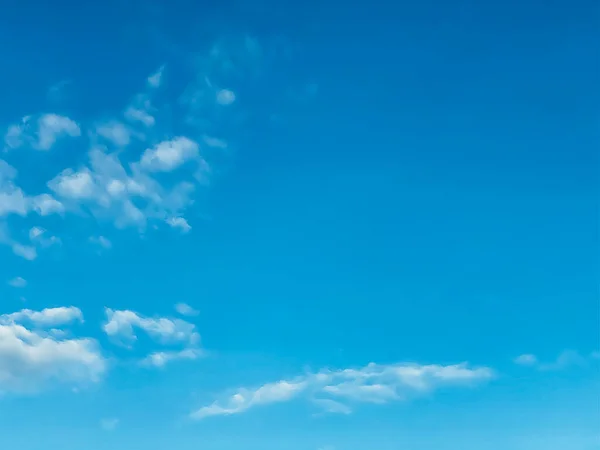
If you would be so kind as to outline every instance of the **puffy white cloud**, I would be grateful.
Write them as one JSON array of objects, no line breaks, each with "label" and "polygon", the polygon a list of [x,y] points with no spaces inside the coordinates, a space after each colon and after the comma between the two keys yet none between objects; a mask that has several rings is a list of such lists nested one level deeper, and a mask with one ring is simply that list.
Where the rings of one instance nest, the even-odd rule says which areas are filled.
[{"label": "puffy white cloud", "polygon": [[8,284],[13,287],[18,288],[23,288],[27,286],[27,282],[24,278],[20,277],[17,277],[10,280],[9,280]]},{"label": "puffy white cloud", "polygon": [[42,216],[46,216],[55,213],[63,213],[65,209],[63,204],[55,199],[55,198],[48,194],[42,194],[36,196],[32,198],[32,204],[33,208],[36,212]]},{"label": "puffy white cloud", "polygon": [[372,363],[360,369],[348,369],[335,371],[325,370],[302,376],[290,381],[283,380],[275,383],[269,383],[254,389],[242,388],[238,390],[223,401],[218,401],[192,412],[191,417],[197,419],[215,415],[224,415],[240,413],[256,405],[289,401],[303,394],[310,394],[317,405],[321,406],[328,412],[349,413],[351,409],[345,402],[356,403],[373,403],[378,404],[408,399],[410,395],[418,395],[444,387],[459,386],[468,386],[491,379],[494,375],[493,371],[486,367],[473,368],[465,363],[450,366],[407,364],[378,365]]},{"label": "puffy white cloud", "polygon": [[81,133],[80,129],[77,123],[67,117],[54,114],[45,114],[39,119],[38,140],[37,148],[41,150],[49,150],[54,144],[59,137],[63,136],[78,137]]},{"label": "puffy white cloud", "polygon": [[52,382],[74,384],[82,384],[99,381],[107,368],[106,362],[99,350],[96,340],[85,338],[66,338],[62,333],[52,333],[41,330],[29,329],[18,321],[31,321],[34,326],[47,326],[57,322],[61,322],[72,316],[72,312],[64,314],[70,309],[54,308],[54,312],[43,311],[37,312],[28,310],[0,316],[0,391],[26,391],[37,390]]},{"label": "puffy white cloud", "polygon": [[234,92],[228,89],[222,89],[217,92],[216,96],[216,100],[218,104],[228,106],[226,105],[230,105],[235,101],[236,97]]},{"label": "puffy white cloud", "polygon": [[150,171],[154,171],[169,172],[177,168],[189,160],[194,159],[198,156],[199,148],[198,144],[189,138],[183,137],[177,137],[173,139],[161,142],[154,147],[145,151],[140,161],[143,168]]},{"label": "puffy white cloud", "polygon": [[114,310],[107,308],[105,311],[107,319],[103,326],[103,330],[109,336],[124,342],[129,343],[134,342],[137,338],[136,329],[142,330],[155,340],[162,344],[182,343],[193,346],[199,343],[200,337],[195,328],[195,325],[180,319],[174,319],[163,317],[152,318],[142,316],[130,310]]},{"label": "puffy white cloud", "polygon": [[189,224],[185,218],[181,217],[171,217],[166,220],[166,223],[170,226],[174,228],[179,228],[182,232],[186,233],[190,231],[192,227]]},{"label": "puffy white cloud", "polygon": [[78,124],[70,118],[56,114],[51,113],[41,115],[35,122],[30,115],[22,118],[20,123],[12,125],[8,128],[4,138],[6,147],[14,149],[27,145],[38,150],[49,150],[59,138],[66,137],[77,137],[81,135],[81,131]]},{"label": "puffy white cloud", "polygon": [[28,309],[24,309],[17,312],[0,316],[0,323],[18,323],[25,322],[34,326],[46,328],[51,327],[57,327],[71,323],[76,321],[83,322],[83,315],[80,309],[73,306],[65,307],[47,308],[40,311],[36,311]]},{"label": "puffy white cloud", "polygon": [[97,188],[91,173],[89,169],[85,168],[79,171],[74,171],[71,169],[65,169],[56,177],[48,183],[48,186],[59,196],[69,199],[92,199],[96,194]]},{"label": "puffy white cloud", "polygon": [[106,321],[103,325],[103,330],[108,336],[121,343],[130,346],[137,340],[137,330],[141,330],[157,343],[164,346],[180,346],[180,349],[171,349],[151,352],[139,362],[142,366],[153,367],[162,367],[173,361],[180,360],[195,360],[202,356],[204,352],[199,348],[200,336],[196,330],[195,325],[183,320],[160,317],[151,318],[142,316],[135,312],[128,310],[113,310],[106,308]]},{"label": "puffy white cloud", "polygon": [[187,316],[196,316],[200,313],[189,305],[185,303],[178,303],[175,305],[175,309],[180,315]]}]

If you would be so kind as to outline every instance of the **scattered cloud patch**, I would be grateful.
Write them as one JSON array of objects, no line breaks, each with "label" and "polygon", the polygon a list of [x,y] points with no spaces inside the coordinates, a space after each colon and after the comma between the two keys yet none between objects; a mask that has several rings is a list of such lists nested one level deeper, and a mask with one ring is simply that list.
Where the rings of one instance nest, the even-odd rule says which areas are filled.
[{"label": "scattered cloud patch", "polygon": [[203,354],[199,347],[200,341],[200,336],[194,324],[183,320],[164,317],[145,317],[135,312],[128,310],[114,310],[106,308],[106,321],[103,325],[103,331],[114,341],[131,349],[138,338],[138,331],[142,331],[160,346],[179,346],[179,349],[170,349],[151,352],[141,360],[141,365],[149,367],[163,367],[170,362],[180,360],[196,360]]},{"label": "scattered cloud patch", "polygon": [[186,233],[190,231],[192,227],[189,224],[185,218],[181,217],[171,217],[166,220],[167,224],[173,228],[177,228],[179,229],[184,233]]},{"label": "scattered cloud patch", "polygon": [[40,227],[32,227],[29,232],[29,238],[32,243],[38,244],[42,247],[46,248],[56,244],[60,244],[61,240],[57,237],[49,234],[46,230]]},{"label": "scattered cloud patch", "polygon": [[531,354],[522,354],[513,361],[519,365],[534,368],[541,371],[557,371],[577,367],[584,367],[597,358],[598,352],[592,352],[587,356],[583,355],[576,351],[572,350],[565,350],[558,355],[554,361],[547,362],[539,360],[538,356]]},{"label": "scattered cloud patch", "polygon": [[103,138],[107,140],[114,145],[118,147],[125,147],[130,143],[131,139],[131,131],[122,123],[118,121],[113,120],[102,124],[96,127],[96,133]]},{"label": "scattered cloud patch", "polygon": [[37,150],[50,150],[59,139],[65,137],[75,138],[81,136],[81,131],[79,125],[73,120],[65,116],[50,113],[41,115],[36,121],[30,116],[26,116],[21,119],[20,123],[9,126],[4,136],[5,146],[9,149],[15,149],[26,146],[30,147]]},{"label": "scattered cloud patch", "polygon": [[104,249],[108,249],[112,248],[112,243],[110,240],[103,236],[94,236],[89,238],[89,241],[94,244]]},{"label": "scattered cloud patch", "polygon": [[304,394],[312,397],[316,404],[325,407],[328,412],[336,412],[346,414],[350,412],[350,404],[371,403],[380,404],[395,401],[407,400],[412,396],[425,394],[446,387],[466,387],[490,380],[495,374],[490,368],[484,367],[472,368],[466,363],[448,366],[408,364],[378,365],[372,363],[362,368],[331,371],[326,369],[289,380],[284,380],[266,384],[257,388],[240,388],[222,401],[218,401],[191,412],[191,418],[202,419],[209,416],[238,414],[256,406],[290,401]]},{"label": "scattered cloud patch", "polygon": [[11,246],[13,253],[18,256],[30,261],[37,259],[37,252],[36,248],[31,246],[25,245],[16,242],[12,242]]},{"label": "scattered cloud patch", "polygon": [[165,68],[163,64],[155,73],[148,77],[147,81],[149,86],[152,88],[157,88],[161,86],[163,76]]},{"label": "scattered cloud patch", "polygon": [[537,365],[538,361],[536,356],[532,354],[524,354],[515,358],[514,362],[519,365],[526,366],[532,366]]},{"label": "scattered cloud patch", "polygon": [[235,93],[232,91],[228,89],[222,89],[217,92],[216,96],[216,100],[218,104],[226,106],[230,105],[234,103],[236,99]]},{"label": "scattered cloud patch", "polygon": [[59,214],[63,213],[65,209],[63,204],[50,195],[45,193],[37,196],[33,197],[32,201],[33,205],[33,209],[41,216],[46,216],[52,214]]},{"label": "scattered cloud patch", "polygon": [[193,308],[189,305],[185,303],[177,303],[175,306],[175,310],[176,310],[178,314],[185,316],[192,317],[199,315],[199,311]]},{"label": "scattered cloud patch", "polygon": [[219,138],[214,137],[210,136],[205,136],[204,135],[203,140],[207,146],[214,148],[224,149],[227,148],[227,142]]},{"label": "scattered cloud patch", "polygon": [[145,169],[154,172],[169,172],[181,166],[187,161],[194,159],[198,156],[199,148],[198,144],[189,138],[183,137],[177,137],[173,139],[161,142],[154,147],[145,151],[141,159],[141,166]]},{"label": "scattered cloud patch", "polygon": [[142,365],[157,367],[164,367],[167,363],[178,360],[195,360],[202,356],[202,351],[196,348],[187,348],[179,351],[161,351],[152,353],[142,360]]},{"label": "scattered cloud patch", "polygon": [[104,332],[109,336],[125,342],[133,342],[137,339],[136,330],[142,330],[158,342],[163,344],[178,343],[176,342],[194,345],[199,343],[200,337],[196,330],[195,325],[184,320],[161,317],[152,318],[142,316],[135,312],[128,310],[113,310],[106,307],[106,321],[103,326]]},{"label": "scattered cloud patch", "polygon": [[20,277],[17,277],[10,280],[9,280],[8,284],[13,287],[18,288],[23,288],[27,286],[27,282],[24,278]]}]

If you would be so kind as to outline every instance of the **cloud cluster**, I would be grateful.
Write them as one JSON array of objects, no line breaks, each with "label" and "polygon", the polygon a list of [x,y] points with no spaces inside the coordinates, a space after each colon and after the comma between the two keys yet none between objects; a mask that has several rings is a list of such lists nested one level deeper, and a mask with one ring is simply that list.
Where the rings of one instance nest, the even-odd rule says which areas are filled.
[{"label": "cloud cluster", "polygon": [[[15,254],[29,260],[37,258],[37,246],[21,242],[12,238],[4,218],[10,215],[27,216],[31,211],[43,216],[60,213],[63,217],[90,217],[113,224],[117,228],[133,227],[143,233],[152,221],[153,228],[163,224],[185,234],[193,229],[185,215],[194,201],[194,196],[199,186],[206,186],[212,171],[206,159],[207,151],[224,149],[228,144],[222,139],[209,135],[213,124],[224,119],[230,106],[237,101],[235,92],[231,88],[217,87],[208,78],[217,79],[229,65],[221,63],[227,60],[235,60],[227,46],[221,45],[217,53],[214,47],[206,59],[212,63],[200,69],[191,82],[181,86],[181,97],[186,99],[174,105],[164,98],[163,89],[167,69],[164,65],[149,76],[140,91],[132,97],[131,101],[111,116],[98,119],[87,117],[75,119],[55,112],[28,115],[4,129],[4,145],[8,158],[17,151],[24,152],[30,149],[48,151],[69,143],[85,150],[70,155],[86,155],[86,160],[68,164],[45,180],[47,191],[28,196],[16,183],[17,170],[7,162],[0,160],[0,224],[3,228],[0,241],[11,248]],[[202,115],[202,124],[195,122],[191,128],[189,117]],[[198,80],[206,80],[201,90]],[[249,51],[236,47],[235,51]]]},{"label": "cloud cluster", "polygon": [[41,311],[24,310],[9,314],[0,315],[0,391],[30,391],[38,389],[49,383],[64,383],[76,385],[99,381],[106,370],[107,364],[95,340],[87,338],[69,338],[63,330],[53,328],[64,326],[76,320],[84,320],[80,310],[74,307],[47,308]]},{"label": "cloud cluster", "polygon": [[137,331],[142,331],[157,343],[163,346],[179,346],[179,349],[153,352],[143,358],[142,364],[160,367],[171,361],[185,359],[194,360],[200,357],[202,353],[199,347],[200,341],[200,336],[194,324],[184,320],[164,317],[145,317],[133,311],[127,310],[113,310],[108,308],[105,310],[106,316],[106,321],[102,326],[104,333],[115,341],[131,348],[138,338]]},{"label": "cloud cluster", "polygon": [[495,374],[490,368],[484,367],[474,368],[465,363],[445,366],[435,365],[402,364],[380,365],[372,363],[359,369],[325,370],[300,376],[291,380],[284,380],[265,384],[257,388],[240,388],[225,399],[200,408],[190,414],[193,419],[202,419],[209,416],[238,414],[256,406],[290,401],[303,394],[308,396],[320,407],[331,413],[350,414],[354,405],[362,403],[382,404],[387,402],[407,400],[412,396],[427,393],[439,388],[458,386],[469,386],[491,379]]},{"label": "cloud cluster", "polygon": [[9,126],[4,137],[5,148],[13,150],[26,146],[39,150],[49,151],[58,139],[67,137],[74,138],[81,136],[81,130],[79,125],[75,121],[65,116],[51,113],[40,115],[36,120],[31,116],[26,116],[22,118],[20,122]]}]

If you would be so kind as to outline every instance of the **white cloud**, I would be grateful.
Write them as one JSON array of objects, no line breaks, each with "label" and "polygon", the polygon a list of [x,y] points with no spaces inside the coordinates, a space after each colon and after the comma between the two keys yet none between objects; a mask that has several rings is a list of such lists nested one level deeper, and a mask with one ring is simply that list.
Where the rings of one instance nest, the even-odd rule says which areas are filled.
[{"label": "white cloud", "polygon": [[29,209],[29,200],[22,190],[13,183],[17,175],[16,169],[8,164],[5,160],[0,160],[0,216],[3,216],[11,214],[17,214],[22,216],[26,215]]},{"label": "white cloud", "polygon": [[120,122],[116,121],[110,121],[99,125],[96,128],[96,133],[104,138],[108,140],[115,145],[119,147],[123,147],[127,146],[130,142],[131,138],[131,132],[125,125]]},{"label": "white cloud", "polygon": [[166,223],[170,226],[174,228],[178,228],[184,233],[186,233],[190,231],[192,227],[189,224],[185,218],[181,217],[171,217],[166,220]]},{"label": "white cloud", "polygon": [[203,139],[206,144],[210,147],[223,149],[227,148],[227,142],[219,138],[214,137],[210,136],[204,136]]},{"label": "white cloud", "polygon": [[236,97],[234,92],[228,89],[222,89],[217,92],[216,96],[216,100],[218,104],[228,106],[226,105],[230,105],[235,101]]},{"label": "white cloud", "polygon": [[[178,181],[167,189],[149,175],[147,171],[162,170],[174,167],[193,154],[197,153],[197,144],[186,138],[178,138],[172,141],[166,141],[149,150],[145,154],[144,166],[140,163],[130,163],[127,168],[123,166],[116,153],[106,153],[98,148],[93,148],[89,153],[89,166],[78,170],[66,169],[47,184],[64,203],[67,208],[81,211],[80,206],[85,206],[85,210],[99,219],[112,221],[117,228],[134,226],[143,231],[149,220],[165,222],[169,217],[178,217],[192,202],[192,194],[195,188],[195,184],[185,181]],[[199,163],[204,161],[197,157]]]},{"label": "white cloud", "polygon": [[63,136],[78,137],[81,133],[80,129],[77,123],[67,117],[54,114],[45,114],[38,120],[38,141],[37,148],[41,150],[49,150],[54,144],[59,137]]},{"label": "white cloud", "polygon": [[17,288],[23,288],[27,286],[27,282],[24,278],[20,277],[17,277],[12,279],[7,283],[11,286]]},{"label": "white cloud", "polygon": [[29,232],[29,237],[32,241],[38,238],[43,235],[45,231],[43,228],[39,227],[32,227]]},{"label": "white cloud", "polygon": [[193,412],[190,416],[194,419],[202,419],[206,417],[217,415],[226,415],[237,414],[245,411],[254,406],[288,401],[294,398],[307,388],[307,381],[295,381],[290,382],[283,380],[273,383],[266,384],[254,390],[242,388],[232,395],[223,403],[216,402],[208,406],[203,407]]},{"label": "white cloud", "polygon": [[515,358],[514,362],[519,365],[527,366],[531,366],[535,365],[539,362],[538,361],[536,356],[532,354],[523,354],[516,358]]},{"label": "white cloud", "polygon": [[60,244],[61,240],[57,237],[52,235],[49,235],[46,230],[40,227],[34,226],[29,231],[29,238],[31,242],[39,245],[42,247],[48,247],[56,244]]},{"label": "white cloud", "polygon": [[109,249],[112,248],[112,244],[110,240],[103,236],[98,236],[96,237],[94,236],[89,238],[89,241],[94,244],[99,246],[105,249]]},{"label": "white cloud", "polygon": [[81,135],[81,131],[78,124],[70,118],[56,114],[51,113],[41,115],[35,123],[30,115],[22,118],[20,123],[12,125],[8,128],[4,138],[6,147],[10,149],[15,149],[26,145],[38,150],[49,150],[59,138],[66,137],[77,137]]},{"label": "white cloud", "polygon": [[71,169],[65,169],[56,177],[48,183],[48,186],[59,196],[70,199],[90,199],[94,197],[97,189],[90,170],[86,168],[79,171],[74,171]]},{"label": "white cloud", "polygon": [[63,213],[65,208],[63,204],[48,194],[42,194],[36,196],[32,198],[33,209],[42,216],[46,216],[55,213]]},{"label": "white cloud", "polygon": [[36,327],[41,327],[45,328],[52,327],[57,327],[72,323],[76,321],[83,322],[83,315],[79,308],[71,306],[67,307],[47,308],[40,311],[36,311],[28,309],[24,309],[17,312],[0,316],[0,323],[18,323],[25,322],[31,324]]},{"label": "white cloud", "polygon": [[37,252],[36,248],[31,246],[25,245],[19,243],[13,242],[11,245],[14,254],[23,258],[27,260],[35,260],[37,257]]},{"label": "white cloud", "polygon": [[111,431],[115,430],[119,423],[119,419],[115,418],[109,418],[105,419],[102,419],[100,423],[101,428],[106,431]]},{"label": "white cloud", "polygon": [[154,147],[145,151],[141,159],[141,166],[145,169],[151,171],[169,172],[179,167],[187,161],[194,159],[198,156],[199,147],[197,143],[185,137],[177,137],[173,139],[161,142]]},{"label": "white cloud", "polygon": [[139,122],[148,127],[152,127],[155,123],[155,118],[144,109],[131,106],[125,110],[125,115],[126,119],[132,122]]},{"label": "white cloud", "polygon": [[565,350],[558,355],[554,361],[547,362],[541,361],[533,354],[522,354],[513,361],[518,365],[527,366],[542,371],[554,371],[563,370],[574,367],[586,367],[592,360],[596,359],[596,352],[593,352],[589,355],[587,357],[574,350]]},{"label": "white cloud", "polygon": [[148,77],[147,81],[149,86],[152,88],[157,88],[161,85],[165,67],[163,64],[155,73]]},{"label": "white cloud", "polygon": [[210,416],[235,414],[243,412],[254,406],[291,400],[302,394],[310,394],[317,405],[324,407],[327,412],[350,413],[350,407],[345,403],[386,403],[392,401],[406,400],[412,395],[418,395],[444,387],[469,386],[489,380],[494,376],[494,372],[486,367],[472,368],[465,363],[451,366],[406,364],[378,365],[373,363],[359,369],[349,369],[334,371],[326,370],[302,376],[290,381],[283,380],[275,383],[269,383],[255,389],[241,388],[223,401],[218,401],[192,412],[191,418],[200,419]]},{"label": "white cloud", "polygon": [[107,308],[105,311],[107,319],[103,326],[104,332],[111,337],[127,343],[131,343],[137,340],[136,329],[142,330],[155,340],[162,344],[182,343],[193,346],[199,343],[200,337],[195,328],[195,325],[180,319],[172,319],[164,317],[151,318],[142,316],[130,310],[114,310]]},{"label": "white cloud", "polygon": [[161,351],[152,353],[142,360],[142,365],[158,367],[164,367],[168,362],[179,360],[195,360],[202,356],[202,352],[198,349],[194,348],[188,348],[178,351]]},{"label": "white cloud", "polygon": [[189,305],[185,303],[178,303],[175,305],[175,309],[180,315],[187,316],[191,317],[196,316],[200,313]]},{"label": "white cloud", "polygon": [[42,331],[31,330],[16,321],[15,318],[35,318],[39,323],[50,324],[52,320],[39,322],[40,318],[57,317],[47,313],[26,310],[16,313],[0,316],[0,391],[11,391],[15,392],[37,390],[52,382],[75,384],[81,384],[99,381],[107,367],[106,362],[100,353],[95,340],[86,338],[69,339],[61,335],[56,335]]},{"label": "white cloud", "polygon": [[330,399],[314,399],[313,402],[315,404],[324,412],[334,414],[342,414],[347,415],[352,413],[352,409],[348,406],[344,404],[334,400]]}]

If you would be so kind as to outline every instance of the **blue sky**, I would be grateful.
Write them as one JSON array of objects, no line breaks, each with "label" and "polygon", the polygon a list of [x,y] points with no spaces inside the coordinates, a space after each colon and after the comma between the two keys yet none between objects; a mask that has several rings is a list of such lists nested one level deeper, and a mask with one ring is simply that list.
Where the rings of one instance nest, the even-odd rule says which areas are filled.
[{"label": "blue sky", "polygon": [[600,450],[600,310],[598,298],[598,162],[597,6],[592,2],[309,2],[237,1],[209,4],[185,1],[34,2],[5,2],[0,20],[4,67],[0,74],[0,269],[0,435],[7,448],[111,449],[302,450],[425,449],[460,450]]}]

